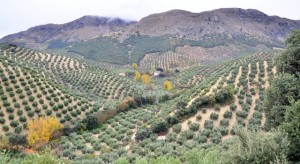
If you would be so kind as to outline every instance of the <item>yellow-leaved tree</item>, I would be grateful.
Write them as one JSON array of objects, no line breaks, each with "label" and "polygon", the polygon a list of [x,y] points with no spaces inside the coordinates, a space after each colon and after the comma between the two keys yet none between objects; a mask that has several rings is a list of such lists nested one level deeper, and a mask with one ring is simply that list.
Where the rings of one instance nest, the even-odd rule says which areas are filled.
[{"label": "yellow-leaved tree", "polygon": [[141,80],[141,76],[140,72],[136,71],[135,72],[134,80],[136,81],[140,81]]},{"label": "yellow-leaved tree", "polygon": [[133,63],[132,65],[133,69],[138,70],[138,66],[137,63]]},{"label": "yellow-leaved tree", "polygon": [[141,77],[143,84],[148,85],[151,83],[151,79],[149,75],[147,74],[143,74]]},{"label": "yellow-leaved tree", "polygon": [[166,80],[164,84],[164,88],[168,91],[172,91],[173,89],[173,87],[172,83],[168,80]]},{"label": "yellow-leaved tree", "polygon": [[42,117],[28,121],[28,136],[27,138],[29,146],[34,147],[32,148],[37,148],[49,142],[49,140],[53,132],[56,130],[63,128],[63,124],[62,126],[57,119],[58,118],[50,117]]}]

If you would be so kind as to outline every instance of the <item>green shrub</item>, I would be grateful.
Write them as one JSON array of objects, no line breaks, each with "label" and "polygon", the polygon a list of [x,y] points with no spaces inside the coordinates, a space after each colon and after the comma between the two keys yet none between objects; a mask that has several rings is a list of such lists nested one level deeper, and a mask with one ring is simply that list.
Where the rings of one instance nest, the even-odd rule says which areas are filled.
[{"label": "green shrub", "polygon": [[157,121],[159,122],[155,122],[150,126],[152,127],[150,127],[152,132],[155,133],[162,132],[166,132],[168,130],[167,123],[164,121]]},{"label": "green shrub", "polygon": [[0,118],[0,124],[4,124],[6,120],[4,119],[6,118]]},{"label": "green shrub", "polygon": [[34,112],[32,111],[28,111],[27,115],[30,117],[33,117],[34,116]]},{"label": "green shrub", "polygon": [[171,125],[177,124],[179,121],[178,117],[175,115],[173,116],[168,116],[167,119],[166,119],[168,124]]},{"label": "green shrub", "polygon": [[135,139],[138,140],[143,140],[150,137],[150,133],[149,129],[145,128],[143,129],[138,129],[135,135]]},{"label": "green shrub", "polygon": [[203,118],[202,117],[200,114],[196,116],[196,120],[199,121]]},{"label": "green shrub", "polygon": [[[232,143],[228,145],[228,151],[221,151],[221,158],[222,162],[227,163],[283,163],[287,163],[287,152],[289,143],[288,142],[286,136],[277,132],[267,133],[263,132],[259,132],[243,131],[241,129],[237,129],[236,133],[239,138]],[[269,148],[272,147],[272,149]]]},{"label": "green shrub", "polygon": [[211,113],[210,115],[210,119],[215,120],[217,120],[219,116],[217,113]]},{"label": "green shrub", "polygon": [[86,127],[88,130],[92,130],[97,128],[99,125],[98,121],[96,116],[90,114],[88,115],[87,115],[85,119],[83,121],[86,125]]},{"label": "green shrub", "polygon": [[229,124],[229,120],[227,119],[222,119],[220,122],[221,126],[227,127]]},{"label": "green shrub", "polygon": [[19,121],[22,122],[26,122],[27,120],[28,119],[24,116],[20,116]]},{"label": "green shrub", "polygon": [[189,130],[187,130],[183,132],[182,135],[184,137],[189,140],[192,139],[193,139],[194,135],[193,131]]},{"label": "green shrub", "polygon": [[180,124],[175,124],[173,127],[173,131],[176,133],[180,133],[181,131],[181,129],[182,125]]},{"label": "green shrub", "polygon": [[3,131],[7,132],[8,130],[9,132],[9,127],[7,125],[3,125],[2,127]]},{"label": "green shrub", "polygon": [[231,104],[230,107],[231,110],[234,111],[236,110],[237,106],[235,104]]},{"label": "green shrub", "polygon": [[39,113],[41,112],[41,109],[37,108],[36,108],[34,112],[38,114]]},{"label": "green shrub", "polygon": [[244,111],[237,111],[236,116],[239,117],[244,118],[244,119],[248,116],[248,112],[247,112],[243,110]]},{"label": "green shrub", "polygon": [[52,110],[47,110],[46,113],[47,116],[50,116],[52,114]]},{"label": "green shrub", "polygon": [[9,114],[9,118],[8,116],[9,120],[13,120],[14,118],[14,114]]},{"label": "green shrub", "polygon": [[193,139],[195,141],[199,143],[200,144],[206,143],[207,141],[207,137],[206,136],[201,134],[197,134]]},{"label": "green shrub", "polygon": [[219,158],[219,154],[216,150],[212,149],[214,150],[197,149],[194,149],[190,151],[184,153],[183,158],[184,163],[188,163],[193,164],[202,163],[209,164],[218,163],[220,156]]},{"label": "green shrub", "polygon": [[14,111],[15,110],[11,107],[7,107],[6,110],[8,113],[13,113]]},{"label": "green shrub", "polygon": [[198,131],[199,129],[199,124],[195,123],[193,123],[189,125],[189,129],[193,131]]},{"label": "green shrub", "polygon": [[233,92],[233,88],[231,87],[226,87],[224,88],[215,94],[215,98],[217,103],[224,103],[232,100],[233,98],[234,93]]},{"label": "green shrub", "polygon": [[214,125],[212,120],[205,120],[205,121],[204,125],[205,129],[213,129]]},{"label": "green shrub", "polygon": [[226,111],[223,116],[225,117],[223,118],[231,118],[232,116],[232,112],[230,111]]},{"label": "green shrub", "polygon": [[227,135],[229,131],[228,130],[226,127],[222,126],[218,128],[218,129],[222,136],[223,136]]},{"label": "green shrub", "polygon": [[15,127],[19,126],[19,122],[15,120],[13,120],[12,122],[11,120],[10,126]]}]

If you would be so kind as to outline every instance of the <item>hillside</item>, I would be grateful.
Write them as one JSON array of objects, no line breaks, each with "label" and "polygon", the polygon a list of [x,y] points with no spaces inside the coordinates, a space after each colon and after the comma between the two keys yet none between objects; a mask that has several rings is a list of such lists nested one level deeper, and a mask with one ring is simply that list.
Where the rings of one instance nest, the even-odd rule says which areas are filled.
[{"label": "hillside", "polygon": [[300,131],[300,56],[300,21],[271,16],[254,9],[225,8],[198,13],[179,10],[174,10],[150,15],[137,22],[102,17],[86,16],[65,24],[49,24],[34,27],[22,32],[4,37],[0,41],[0,163],[54,163],[101,163],[127,164],[131,163],[160,164],[180,164],[201,163],[205,164],[292,163],[299,163]]},{"label": "hillside", "polygon": [[30,28],[28,30],[14,34],[3,37],[0,41],[0,43],[16,43],[20,45],[25,47],[37,49],[58,48],[63,45],[68,45],[67,42],[76,42],[96,38],[105,34],[122,31],[121,30],[125,27],[135,22],[123,20],[119,18],[112,18],[93,16],[84,16],[80,18],[65,24],[50,24],[42,25]]},{"label": "hillside", "polygon": [[[68,137],[63,137],[60,142],[61,146],[58,154],[70,158],[93,154],[102,159],[107,155],[120,150],[135,152],[139,155],[143,155],[144,150],[154,150],[150,147],[141,148],[143,144],[148,143],[152,145],[161,145],[161,139],[167,146],[165,152],[172,145],[176,151],[188,149],[189,144],[193,145],[199,143],[218,143],[234,136],[234,129],[239,125],[249,129],[262,129],[266,121],[262,108],[262,103],[264,96],[264,91],[269,85],[276,70],[273,66],[274,53],[259,53],[212,66],[195,66],[174,75],[174,85],[182,94],[168,101],[146,106],[142,106],[116,115],[101,125],[100,129],[96,129],[91,132],[73,133]],[[121,99],[132,92],[125,87],[121,93],[119,89],[129,81],[111,73],[106,72],[73,58],[42,53],[22,48],[11,47],[2,51],[1,62],[2,81],[4,85],[1,89],[3,103],[1,105],[2,112],[1,117],[2,126],[1,133],[12,132],[26,134],[26,122],[39,116],[55,116],[64,124],[75,124],[89,113],[96,114],[102,110],[95,102],[97,96],[101,96],[102,92],[98,86],[102,85],[106,88],[101,103],[105,103],[106,100]],[[168,132],[153,136],[140,142],[136,142],[137,132],[146,127],[151,127],[156,122],[162,120],[179,120],[174,122],[168,122]],[[213,95],[221,92],[227,86],[231,86],[234,90],[233,100],[229,103],[221,104],[201,105],[202,97]],[[82,93],[87,92],[86,100],[76,96],[76,91]],[[155,150],[155,156],[163,152]],[[186,104],[186,107],[179,107],[180,103]],[[96,83],[103,80],[104,84]],[[112,84],[115,80],[117,84]],[[63,88],[61,84],[68,88]],[[182,145],[183,141],[187,143]],[[133,88],[141,88],[137,86]]]},{"label": "hillside", "polygon": [[32,119],[42,116],[54,116],[58,118],[61,123],[66,124],[74,125],[87,116],[87,114],[96,113],[102,111],[106,112],[116,108],[116,106],[130,97],[140,98],[146,103],[148,102],[142,99],[150,98],[154,95],[159,99],[165,95],[171,95],[162,90],[160,86],[152,85],[153,89],[145,94],[146,87],[140,83],[136,82],[130,77],[125,77],[98,67],[93,66],[77,59],[64,56],[38,52],[30,49],[15,47],[6,47],[0,50],[1,89],[1,100],[0,105],[1,113],[1,124],[3,125],[0,131],[1,134],[12,132],[26,134],[26,121]]},{"label": "hillside", "polygon": [[[263,128],[266,120],[265,116],[262,109],[262,103],[264,96],[264,91],[268,87],[273,75],[276,71],[273,66],[273,60],[274,54],[259,53],[234,61],[209,67],[196,67],[203,78],[195,78],[200,75],[188,70],[186,72],[194,75],[189,89],[185,88],[186,92],[178,97],[167,102],[135,109],[126,113],[122,113],[109,120],[99,128],[83,134],[78,134],[74,133],[67,137],[63,137],[61,141],[61,155],[71,158],[92,154],[98,157],[94,161],[112,162],[113,158],[105,158],[108,156],[120,156],[118,152],[130,158],[137,159],[138,156],[156,157],[162,154],[167,154],[171,156],[186,152],[192,147],[210,144],[218,144],[225,140],[233,137],[235,133],[234,129],[239,126],[243,126],[247,129],[258,130]],[[218,93],[226,86],[232,86],[234,89],[234,100],[229,104],[217,104],[205,106],[201,106],[202,97]],[[147,134],[143,132],[151,129],[155,125],[165,121],[169,128],[163,133],[154,133],[147,137]],[[181,78],[185,72],[178,75],[179,80],[186,80]],[[180,103],[187,104],[187,107],[180,107]],[[132,152],[128,154],[125,152]]]},{"label": "hillside", "polygon": [[180,64],[176,58],[169,69],[174,69],[177,65],[184,66],[196,64],[206,64],[217,63],[224,60],[235,59],[247,53],[254,53],[260,51],[266,51],[270,50],[274,47],[284,48],[284,40],[292,29],[300,29],[300,25],[299,21],[291,20],[274,16],[269,16],[257,10],[232,8],[225,8],[198,13],[192,13],[187,11],[177,10],[173,10],[162,13],[154,14],[143,18],[137,22],[129,22],[119,19],[112,19],[100,17],[85,16],[69,23],[58,25],[51,24],[39,26],[31,28],[26,31],[4,37],[0,41],[2,43],[14,43],[29,48],[44,50],[51,53],[64,54],[73,57],[83,58],[89,61],[101,62],[105,64],[109,64],[126,65],[133,62],[139,63],[144,66],[143,61],[149,61],[150,65],[158,67],[166,67],[160,64],[157,54],[175,53],[182,57],[186,62]]},{"label": "hillside", "polygon": [[220,9],[198,13],[194,13],[181,10],[173,10],[162,13],[154,14],[143,18],[138,22],[128,27],[130,29],[130,33],[138,32],[140,35],[159,36],[168,34],[172,34],[180,36],[185,36],[192,39],[199,40],[214,34],[214,35],[218,34],[225,35],[230,38],[233,38],[243,36],[249,39],[251,38],[263,41],[268,41],[276,40],[282,42],[284,41],[287,35],[293,29],[299,29],[300,27],[299,21],[291,20],[274,16],[269,16],[257,10],[251,9],[246,10],[237,8],[226,8]]},{"label": "hillside", "polygon": [[12,60],[1,54],[0,64],[1,80],[1,101],[0,105],[1,125],[0,131],[1,135],[10,133],[19,134],[25,134],[28,121],[43,116],[54,116],[58,118],[61,123],[73,125],[77,121],[85,117],[86,114],[95,112],[99,109],[92,107],[93,102],[88,101],[86,98],[75,95],[67,89],[40,74],[34,69],[27,67],[20,63]]},{"label": "hillside", "polygon": [[18,43],[29,48],[35,44],[44,45],[39,48],[43,49],[47,48],[47,44],[54,44],[55,41],[68,42],[74,42],[92,39],[103,35],[116,32],[119,33],[116,37],[126,38],[135,34],[153,36],[175,35],[180,36],[184,36],[191,39],[198,40],[204,39],[213,35],[223,35],[230,38],[238,38],[242,36],[248,39],[255,39],[263,41],[283,42],[286,37],[292,29],[299,29],[300,25],[299,21],[291,20],[274,16],[269,16],[257,10],[249,9],[246,10],[237,8],[224,8],[198,13],[193,13],[188,11],[178,10],[173,10],[148,16],[143,18],[137,22],[124,20],[117,18],[111,18],[92,16],[85,16],[76,20],[63,24],[50,24],[33,27],[25,31],[19,33],[8,35],[1,39],[1,43]]}]

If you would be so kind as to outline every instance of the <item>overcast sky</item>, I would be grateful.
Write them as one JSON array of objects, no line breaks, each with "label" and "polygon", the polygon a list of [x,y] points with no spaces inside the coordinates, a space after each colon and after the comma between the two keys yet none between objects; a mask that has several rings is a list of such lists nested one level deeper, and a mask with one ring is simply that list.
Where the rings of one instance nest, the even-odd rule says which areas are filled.
[{"label": "overcast sky", "polygon": [[145,16],[149,15],[149,14],[162,12],[174,9],[180,9],[194,12],[198,12],[220,8],[235,7],[246,9],[252,8],[253,9],[257,9],[269,15],[275,15],[292,19],[300,20],[300,0],[1,0],[0,11],[0,38],[6,35],[26,30],[31,27],[42,24],[53,23],[59,24],[69,22],[85,15],[92,15],[114,17],[118,17],[133,20],[138,20]]}]

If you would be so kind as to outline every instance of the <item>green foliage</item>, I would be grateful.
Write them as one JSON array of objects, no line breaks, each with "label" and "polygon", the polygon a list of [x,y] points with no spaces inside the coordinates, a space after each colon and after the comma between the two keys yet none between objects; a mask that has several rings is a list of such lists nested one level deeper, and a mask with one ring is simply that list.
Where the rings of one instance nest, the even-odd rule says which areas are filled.
[{"label": "green foliage", "polygon": [[213,121],[211,120],[205,120],[205,121],[204,125],[205,129],[213,129],[214,125],[213,126]]},{"label": "green foliage", "polygon": [[101,37],[96,39],[76,44],[70,48],[68,48],[68,52],[73,52],[81,55],[88,59],[91,59],[97,61],[101,61],[110,63],[123,64],[127,64],[128,60],[127,55],[127,51],[125,45],[121,44],[117,39],[113,39],[106,37]]},{"label": "green foliage", "polygon": [[212,151],[202,149],[198,150],[199,149],[194,149],[194,150],[187,152],[183,157],[185,162],[189,164],[214,164],[218,162],[219,160],[219,153],[215,150],[210,150]]},{"label": "green foliage", "polygon": [[72,44],[73,43],[68,42],[64,42],[61,40],[52,40],[54,41],[50,41],[48,44],[47,50],[48,49],[58,49],[66,47]]},{"label": "green foliage", "polygon": [[154,133],[165,132],[168,130],[167,123],[164,121],[157,121],[159,122],[155,122],[150,126],[152,127],[150,127],[152,132]]},{"label": "green foliage", "polygon": [[[62,41],[57,40],[50,42],[49,49],[54,48],[61,48],[65,47],[65,50],[72,53],[76,53],[83,56],[88,59],[105,62],[119,64],[138,63],[144,56],[144,54],[159,52],[175,51],[176,47],[181,46],[187,45],[196,46],[200,46],[208,48],[226,44],[226,42],[234,42],[234,40],[228,38],[227,35],[211,34],[201,40],[192,40],[185,38],[171,38],[174,37],[169,35],[161,36],[157,36],[139,35],[130,36],[123,41],[122,43],[115,38],[105,37],[101,37],[91,40],[77,43],[71,47],[67,47],[68,45],[60,42]],[[236,38],[242,41],[246,40],[240,38]],[[248,39],[245,44],[249,44],[249,40]],[[131,53],[129,58],[128,52],[132,52]],[[255,44],[257,41],[255,39]]]},{"label": "green foliage", "polygon": [[300,99],[300,85],[299,81],[295,76],[287,74],[280,74],[274,79],[273,80],[270,86],[266,91],[266,96],[264,101],[264,105],[267,119],[267,128],[270,128],[279,126],[284,120],[284,116],[286,109],[287,106],[289,106],[291,101]]},{"label": "green foliage", "polygon": [[228,102],[232,100],[233,100],[233,98],[234,92],[232,87],[225,87],[215,94],[216,103],[223,103]]},{"label": "green foliage", "polygon": [[296,160],[300,159],[300,148],[299,150],[300,144],[300,123],[299,125],[300,119],[300,100],[299,100],[290,107],[288,107],[285,116],[285,122],[280,126],[282,131],[288,134],[288,138],[291,144],[289,146],[289,158],[294,161],[298,161]]},{"label": "green foliage", "polygon": [[225,117],[223,118],[231,118],[232,116],[232,112],[230,111],[226,111],[223,116]]},{"label": "green foliage", "polygon": [[143,129],[138,129],[135,135],[135,139],[138,140],[143,140],[150,137],[150,133],[149,129],[145,128]]},{"label": "green foliage", "polygon": [[44,150],[46,151],[37,154],[37,153],[32,154],[23,156],[20,154],[15,154],[11,152],[7,151],[4,151],[0,150],[0,163],[12,164],[17,164],[15,163],[22,164],[50,164],[65,163],[69,163],[69,161],[67,160],[60,159],[52,154],[49,149]]},{"label": "green foliage", "polygon": [[166,119],[166,120],[169,125],[173,125],[178,123],[179,121],[178,117],[175,115],[173,116],[168,116]]},{"label": "green foliage", "polygon": [[217,120],[219,116],[219,114],[215,113],[211,113],[210,115],[210,119],[215,120]]},{"label": "green foliage", "polygon": [[203,118],[202,117],[200,114],[196,116],[196,120],[199,121]]},{"label": "green foliage", "polygon": [[17,135],[13,134],[9,136],[9,142],[11,145],[18,146],[26,146],[27,144],[27,137],[24,135]]},{"label": "green foliage", "polygon": [[295,31],[297,30],[291,32],[293,33],[286,39],[286,50],[276,59],[276,63],[278,71],[283,73],[287,73],[297,75],[299,78],[300,68],[300,31]]},{"label": "green foliage", "polygon": [[91,114],[88,114],[84,120],[83,121],[85,124],[86,122],[86,127],[88,130],[92,130],[98,127],[99,125],[97,117]]},{"label": "green foliage", "polygon": [[240,111],[237,111],[236,114],[237,117],[240,117],[245,119],[248,115],[248,113],[244,110]]},{"label": "green foliage", "polygon": [[155,159],[153,158],[149,159],[149,164],[181,164],[181,161],[179,159],[171,157],[160,157]]},{"label": "green foliage", "polygon": [[299,148],[300,144],[299,120],[300,102],[299,104],[300,96],[300,84],[299,80],[300,62],[300,31],[293,31],[291,35],[287,38],[286,43],[287,48],[276,60],[277,69],[280,74],[272,80],[271,86],[267,89],[266,96],[264,100],[265,113],[267,118],[266,127],[269,128],[276,127],[280,125],[281,129],[288,134],[288,138],[290,142],[288,155],[289,159],[295,161],[299,160],[300,156]]},{"label": "green foliage", "polygon": [[[16,72],[12,71],[8,77],[1,79],[5,84],[1,86],[0,93],[6,107],[0,109],[5,112],[9,111],[15,116],[5,120],[6,113],[0,119],[4,126],[9,125],[8,133],[14,132],[18,133],[20,129],[26,129],[27,116],[36,117],[43,115],[50,115],[59,117],[61,123],[72,125],[64,129],[66,136],[61,137],[59,154],[67,158],[72,159],[74,163],[135,163],[161,163],[177,163],[216,163],[220,161],[221,152],[227,152],[228,145],[223,145],[222,137],[228,134],[230,128],[233,135],[235,131],[229,125],[230,119],[237,116],[236,120],[240,124],[247,125],[247,129],[257,124],[261,125],[263,114],[259,112],[254,113],[250,121],[246,120],[252,101],[251,96],[247,90],[248,84],[246,79],[248,59],[237,60],[233,70],[232,63],[222,65],[215,68],[208,66],[194,67],[199,70],[192,72],[190,77],[200,77],[205,80],[187,80],[187,87],[178,87],[179,91],[167,97],[165,102],[155,103],[161,98],[151,91],[151,87],[147,88],[140,86],[133,81],[126,77],[116,78],[115,74],[105,71],[79,60],[54,57],[50,55],[50,60],[60,60],[56,63],[50,62],[46,59],[41,62],[34,62],[35,66],[50,69],[51,79],[68,87],[67,89],[63,90],[45,81],[35,77],[27,70],[28,76],[21,79],[21,86],[9,85],[12,79],[20,79],[14,76]],[[122,65],[132,61],[138,61],[144,54],[154,52],[152,47],[160,47],[156,50],[172,49],[188,40],[169,37],[158,38],[145,36],[135,36],[122,43],[107,37],[89,47],[84,48],[84,42],[74,46],[82,46],[85,57],[95,60],[115,62],[120,61]],[[230,79],[231,83],[227,82],[227,86],[233,86],[237,75],[240,62],[243,63],[243,74],[239,86],[243,83],[241,93],[238,97],[244,110],[235,112],[237,106],[232,104],[229,111],[216,112],[210,115],[212,120],[201,118],[201,114],[196,115],[198,122],[194,123],[190,121],[188,130],[181,132],[181,123],[201,110],[205,112],[214,107],[217,111],[221,109],[219,102],[224,110],[228,108],[222,106],[232,103],[233,97],[232,87],[223,88],[227,73],[232,72]],[[88,101],[97,103],[96,107],[81,98],[81,94],[76,98],[66,94],[68,88],[81,92],[91,93]],[[253,160],[254,154],[250,148],[241,149],[237,145],[235,149],[242,150],[244,154],[239,156],[241,163],[247,163],[245,158]],[[157,133],[164,134],[170,127],[174,131],[168,134],[166,141],[157,141]],[[15,103],[16,99],[12,99],[9,95],[13,95],[6,91],[14,92],[20,87],[19,93],[15,93],[17,100],[22,93],[23,97],[20,104]],[[214,84],[219,77],[223,77],[217,88],[213,90],[213,94],[209,95],[210,86]],[[164,79],[154,78],[152,85],[154,90]],[[97,96],[105,96],[105,99],[113,99],[117,97],[120,101],[109,102],[103,99],[98,100]],[[199,98],[195,100],[189,108],[186,108],[188,100],[199,95]],[[98,53],[92,52],[103,48],[117,47],[116,50],[104,50]],[[122,104],[127,97],[135,97],[133,102]],[[214,46],[213,42],[203,43],[195,41],[193,45],[202,44]],[[29,55],[23,54],[24,59],[39,61]],[[134,129],[138,129],[135,135],[136,142],[132,142],[131,139]],[[260,99],[261,103],[265,87],[260,87]],[[65,62],[73,62],[74,69],[66,68],[71,66]],[[123,148],[130,144],[130,154]],[[205,129],[199,130],[199,123],[204,124]],[[76,149],[82,151],[82,155],[74,154]],[[270,59],[268,71],[271,78],[271,66]],[[93,117],[89,118],[88,112],[91,116],[97,112],[97,118]],[[97,119],[103,121],[98,129]],[[265,75],[260,71],[259,76],[261,80]],[[206,149],[196,149],[190,152],[194,147],[201,147]],[[264,69],[263,64],[259,62],[260,70]],[[100,155],[94,155],[94,150],[99,151]],[[114,58],[114,52],[118,56],[121,60]],[[254,64],[258,59],[250,58]],[[221,127],[215,127],[214,124],[220,123]],[[87,115],[86,119],[81,121],[83,115]],[[127,51],[132,51],[130,59]],[[250,91],[255,91],[252,83]],[[112,71],[117,72],[124,68],[120,68]],[[249,76],[255,78],[255,72]],[[266,155],[269,159],[269,152],[265,151]],[[92,149],[85,144],[92,144]],[[264,81],[259,83],[253,85],[262,85]],[[263,143],[262,150],[267,148]],[[45,80],[49,75],[45,72]],[[176,111],[171,117],[169,113]],[[217,35],[214,39],[223,37]],[[20,125],[14,124],[20,120]],[[217,43],[224,43],[224,39]],[[118,108],[127,110],[114,110]],[[138,160],[140,156],[145,159]],[[244,100],[250,105],[245,105]],[[157,43],[151,43],[156,39]],[[0,62],[5,66],[6,62]],[[230,152],[234,148],[229,147]],[[250,128],[256,130],[261,128]],[[93,131],[82,131],[87,129]],[[251,84],[255,79],[250,80]],[[57,145],[54,141],[53,146]]]},{"label": "green foliage", "polygon": [[281,133],[277,132],[270,133],[260,132],[244,131],[239,128],[236,132],[238,136],[238,140],[233,140],[235,141],[228,146],[228,150],[222,152],[221,157],[221,161],[224,163],[234,163],[238,164],[243,163],[268,163],[272,162],[281,161],[278,163],[287,163],[287,158],[288,147],[289,143],[286,136]]},{"label": "green foliage", "polygon": [[195,123],[193,123],[189,125],[189,129],[193,131],[198,131],[199,129],[199,124]]},{"label": "green foliage", "polygon": [[168,36],[163,36],[153,37],[144,35],[141,35],[137,36],[131,36],[125,40],[123,42],[124,45],[131,45],[134,47],[130,49],[132,50],[130,62],[139,62],[142,58],[144,54],[158,52],[166,51],[170,50],[174,51],[176,47],[176,46],[181,44],[180,41],[174,44],[174,42],[171,42]]},{"label": "green foliage", "polygon": [[129,161],[124,157],[122,157],[118,159],[113,163],[118,164],[129,164]]},{"label": "green foliage", "polygon": [[176,133],[180,133],[181,131],[182,125],[181,124],[177,124],[173,126],[173,131]]},{"label": "green foliage", "polygon": [[236,110],[237,106],[235,104],[231,104],[230,107],[231,110],[234,111]]}]

